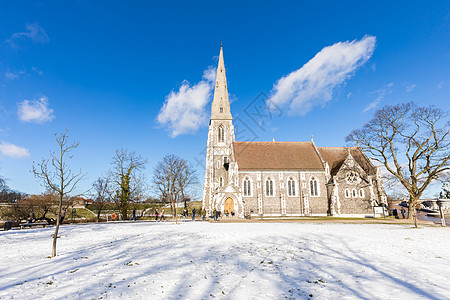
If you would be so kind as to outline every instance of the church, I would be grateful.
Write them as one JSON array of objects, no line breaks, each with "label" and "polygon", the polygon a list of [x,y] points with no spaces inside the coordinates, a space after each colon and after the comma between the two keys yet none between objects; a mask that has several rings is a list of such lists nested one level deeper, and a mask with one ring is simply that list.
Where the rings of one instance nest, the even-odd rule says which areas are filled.
[{"label": "church", "polygon": [[235,141],[234,127],[229,101],[222,46],[221,46],[211,113],[207,143],[205,176],[203,190],[202,206],[211,214],[214,209],[223,213],[240,217],[249,216],[357,216],[373,215],[373,207],[388,203],[383,186],[380,171],[370,160],[359,147],[317,147],[313,140],[304,142],[243,142]]}]

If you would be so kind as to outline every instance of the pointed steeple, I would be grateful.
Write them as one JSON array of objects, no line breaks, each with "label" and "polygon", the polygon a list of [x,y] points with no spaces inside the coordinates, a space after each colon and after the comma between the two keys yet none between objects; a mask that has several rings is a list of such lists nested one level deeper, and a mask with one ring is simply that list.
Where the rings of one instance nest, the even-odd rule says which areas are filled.
[{"label": "pointed steeple", "polygon": [[228,96],[227,85],[223,55],[223,48],[221,43],[221,45],[219,57],[219,61],[217,71],[215,88],[214,92],[214,96],[211,108],[211,119],[218,120],[232,120],[230,108],[230,104]]}]

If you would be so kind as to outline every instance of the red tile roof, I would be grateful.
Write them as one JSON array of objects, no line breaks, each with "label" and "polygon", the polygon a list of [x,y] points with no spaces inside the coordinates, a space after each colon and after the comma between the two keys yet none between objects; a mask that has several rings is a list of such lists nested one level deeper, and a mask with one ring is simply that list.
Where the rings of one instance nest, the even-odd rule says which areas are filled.
[{"label": "red tile roof", "polygon": [[356,161],[364,170],[368,175],[374,175],[376,171],[372,164],[368,160],[362,152],[358,147],[318,147],[320,154],[321,152],[322,159],[328,163],[330,170],[331,175],[335,175],[339,170],[341,166],[347,157],[349,150],[352,156]]},{"label": "red tile roof", "polygon": [[312,142],[234,142],[233,145],[235,161],[238,163],[239,170],[323,170],[323,166],[319,157],[313,146]]}]

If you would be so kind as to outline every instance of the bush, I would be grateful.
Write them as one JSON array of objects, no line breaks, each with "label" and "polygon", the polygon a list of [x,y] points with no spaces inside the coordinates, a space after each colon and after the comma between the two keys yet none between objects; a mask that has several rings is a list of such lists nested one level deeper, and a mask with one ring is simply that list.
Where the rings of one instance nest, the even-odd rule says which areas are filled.
[{"label": "bush", "polygon": [[8,204],[10,205],[0,207],[0,219],[6,221],[20,222],[21,220],[25,220],[28,218],[31,211],[29,207],[28,206],[14,203],[15,204]]}]

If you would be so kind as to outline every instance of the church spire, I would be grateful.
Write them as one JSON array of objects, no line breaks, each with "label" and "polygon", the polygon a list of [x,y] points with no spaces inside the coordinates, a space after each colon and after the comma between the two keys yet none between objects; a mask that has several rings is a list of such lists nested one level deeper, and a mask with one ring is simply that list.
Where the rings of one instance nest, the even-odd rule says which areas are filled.
[{"label": "church spire", "polygon": [[223,48],[221,43],[221,45],[219,57],[219,61],[217,71],[215,88],[214,92],[214,96],[211,108],[211,119],[220,120],[220,119],[225,120],[232,120],[230,108],[230,104],[228,96],[227,85],[225,70],[223,55]]}]

